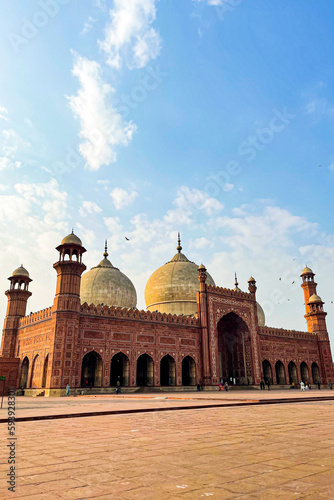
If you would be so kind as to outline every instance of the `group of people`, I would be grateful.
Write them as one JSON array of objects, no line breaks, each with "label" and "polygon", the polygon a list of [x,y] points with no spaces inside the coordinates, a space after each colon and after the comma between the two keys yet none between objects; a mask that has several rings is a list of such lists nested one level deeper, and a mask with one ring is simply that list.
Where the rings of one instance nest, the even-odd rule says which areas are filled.
[{"label": "group of people", "polygon": [[268,390],[270,390],[270,386],[271,384],[269,378],[266,382],[265,384],[264,380],[261,380],[260,383],[260,388],[261,390],[265,390],[265,385],[267,385]]},{"label": "group of people", "polygon": [[227,393],[229,389],[229,388],[227,380],[224,384],[223,379],[220,379],[219,385],[218,388],[219,386],[219,391],[222,391],[223,389],[224,388]]}]

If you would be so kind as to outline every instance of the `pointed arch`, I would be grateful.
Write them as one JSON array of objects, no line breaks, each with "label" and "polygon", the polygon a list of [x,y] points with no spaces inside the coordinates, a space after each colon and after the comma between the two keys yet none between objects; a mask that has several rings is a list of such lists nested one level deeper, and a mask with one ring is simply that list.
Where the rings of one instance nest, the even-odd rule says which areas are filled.
[{"label": "pointed arch", "polygon": [[309,381],[309,372],[308,367],[306,363],[307,362],[302,362],[300,366],[300,368],[301,380],[305,383]]},{"label": "pointed arch", "polygon": [[111,360],[110,369],[110,386],[116,386],[118,385],[123,386],[129,386],[129,358],[124,353],[120,352],[113,355]]},{"label": "pointed arch", "polygon": [[318,363],[313,362],[311,366],[312,375],[313,383],[316,384],[319,382],[320,382],[320,375],[319,368],[317,364]]},{"label": "pointed arch", "polygon": [[174,358],[171,355],[167,354],[163,356],[160,362],[160,385],[163,386],[174,386],[175,384],[176,367]]},{"label": "pointed arch", "polygon": [[20,388],[24,389],[26,388],[28,383],[29,363],[29,358],[26,356],[23,360],[21,367],[20,384]]},{"label": "pointed arch", "polygon": [[297,385],[298,383],[297,369],[296,364],[292,361],[290,361],[288,365],[289,381],[289,382],[291,386],[294,382],[294,385]]},{"label": "pointed arch", "polygon": [[267,383],[269,381],[270,384],[272,384],[273,378],[272,374],[272,370],[271,363],[266,359],[262,362],[263,374],[265,383]]},{"label": "pointed arch", "polygon": [[187,386],[192,386],[196,384],[196,364],[194,360],[191,356],[187,355],[182,361],[182,385]]},{"label": "pointed arch", "polygon": [[285,385],[286,383],[285,368],[283,363],[279,360],[278,360],[275,365],[276,379],[278,385]]},{"label": "pointed arch", "polygon": [[138,357],[137,362],[137,373],[136,382],[138,386],[153,386],[153,382],[154,364],[152,357],[145,353]]},{"label": "pointed arch", "polygon": [[236,383],[248,385],[249,381],[252,381],[252,361],[251,336],[248,326],[244,320],[234,312],[229,312],[222,317],[217,324],[218,340],[218,349],[219,377],[229,381],[234,378]]},{"label": "pointed arch", "polygon": [[102,357],[95,351],[90,351],[84,355],[82,360],[81,381],[81,387],[102,387],[102,382],[103,364]]},{"label": "pointed arch", "polygon": [[49,354],[47,354],[46,358],[45,356],[43,372],[42,383],[42,388],[46,387],[47,378],[48,364],[49,358]]},{"label": "pointed arch", "polygon": [[32,365],[30,380],[30,387],[33,388],[37,388],[41,387],[41,364],[42,366],[41,358],[39,354],[37,354],[34,358]]}]

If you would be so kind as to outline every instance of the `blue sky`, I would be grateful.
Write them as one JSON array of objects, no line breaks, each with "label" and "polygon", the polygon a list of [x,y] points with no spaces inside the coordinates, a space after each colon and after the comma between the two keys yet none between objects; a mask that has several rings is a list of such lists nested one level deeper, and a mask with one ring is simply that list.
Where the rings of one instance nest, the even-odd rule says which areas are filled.
[{"label": "blue sky", "polygon": [[[111,261],[131,278],[137,289],[139,307],[144,308],[144,286],[151,273],[175,254],[177,230],[181,232],[184,253],[196,263],[204,262],[218,285],[232,287],[235,270],[243,290],[251,273],[258,281],[258,298],[266,312],[269,326],[305,329],[303,297],[299,284],[299,273],[306,263],[315,269],[319,293],[326,303],[329,329],[334,331],[334,300],[331,277],[334,261],[333,195],[334,158],[333,143],[334,113],[333,91],[334,5],[326,0],[303,0],[270,2],[263,0],[141,0],[89,1],[69,0],[11,1],[4,4],[0,21],[0,212],[1,237],[0,286],[6,291],[6,279],[22,261],[33,278],[28,312],[52,305],[56,276],[51,264],[58,258],[54,248],[73,226],[87,249],[85,261],[89,269],[99,261],[107,237]],[[6,296],[0,299],[0,315],[5,314]]]}]

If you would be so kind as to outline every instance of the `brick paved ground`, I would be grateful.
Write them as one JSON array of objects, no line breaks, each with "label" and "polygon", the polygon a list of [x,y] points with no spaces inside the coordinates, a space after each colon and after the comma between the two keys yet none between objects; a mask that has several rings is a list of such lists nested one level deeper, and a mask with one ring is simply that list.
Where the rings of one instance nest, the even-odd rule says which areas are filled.
[{"label": "brick paved ground", "polygon": [[[131,394],[86,396],[45,398],[41,397],[16,397],[17,410],[16,417],[44,415],[55,415],[73,413],[81,413],[95,411],[122,410],[137,408],[145,408],[168,407],[210,404],[249,402],[267,399],[287,398],[334,397],[334,391],[326,390],[315,390],[302,392],[298,390],[287,390],[266,391],[252,390],[238,390],[226,392],[213,391],[172,393]],[[7,407],[5,398],[3,408],[0,412],[0,419],[7,416]]]},{"label": "brick paved ground", "polygon": [[17,424],[18,485],[16,494],[10,496],[6,488],[7,459],[6,444],[6,424],[1,424],[0,498],[51,499],[79,499],[84,498],[128,500],[135,499],[200,499],[206,497],[244,499],[334,499],[334,402],[319,402],[251,407],[202,409],[143,414],[102,416],[61,420],[22,422]]}]

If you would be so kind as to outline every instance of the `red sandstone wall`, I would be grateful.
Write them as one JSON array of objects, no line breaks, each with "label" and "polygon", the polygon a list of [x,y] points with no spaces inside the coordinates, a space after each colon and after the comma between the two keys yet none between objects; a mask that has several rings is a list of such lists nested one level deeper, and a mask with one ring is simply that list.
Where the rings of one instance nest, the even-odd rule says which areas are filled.
[{"label": "red sandstone wall", "polygon": [[2,390],[5,396],[8,394],[8,388],[16,388],[17,386],[18,371],[20,359],[16,358],[4,358],[0,357],[0,375],[6,377],[6,382],[0,381],[0,396],[2,396]]},{"label": "red sandstone wall", "polygon": [[[48,369],[46,386],[48,386],[51,374],[52,357],[54,341],[54,322],[51,316],[49,318],[23,326],[18,331],[15,353],[20,359],[18,386],[20,386],[20,375],[22,362],[26,356],[29,360],[29,371],[27,384],[26,388],[38,388],[42,387],[42,380],[45,358],[49,355]],[[25,317],[23,323],[27,323]]]},{"label": "red sandstone wall", "polygon": [[103,362],[102,387],[108,387],[110,383],[110,368],[111,358],[117,353],[121,351],[130,359],[130,369],[129,386],[136,386],[136,362],[138,357],[145,352],[153,358],[154,364],[154,385],[160,385],[160,360],[166,354],[170,354],[176,361],[176,385],[182,385],[181,362],[186,355],[190,355],[196,363],[196,377],[199,381],[201,377],[200,356],[200,329],[196,326],[190,326],[181,324],[161,323],[153,321],[133,320],[122,318],[108,317],[89,315],[81,315],[79,326],[74,316],[66,318],[62,316],[57,318],[57,323],[55,341],[52,387],[65,387],[68,382],[71,387],[81,387],[81,369],[83,356],[90,351],[94,350],[101,355]]},{"label": "red sandstone wall", "polygon": [[288,366],[290,361],[294,362],[297,368],[298,384],[301,380],[301,375],[300,366],[303,361],[307,364],[309,376],[308,379],[312,383],[312,375],[311,366],[313,362],[319,366],[320,376],[322,383],[328,382],[322,371],[322,365],[318,346],[317,337],[307,332],[296,332],[287,330],[262,327],[259,332],[260,349],[261,359],[261,372],[262,370],[262,362],[267,359],[271,364],[273,379],[273,383],[277,384],[275,366],[277,361],[281,361],[284,366],[286,379],[286,383],[289,384]]}]

